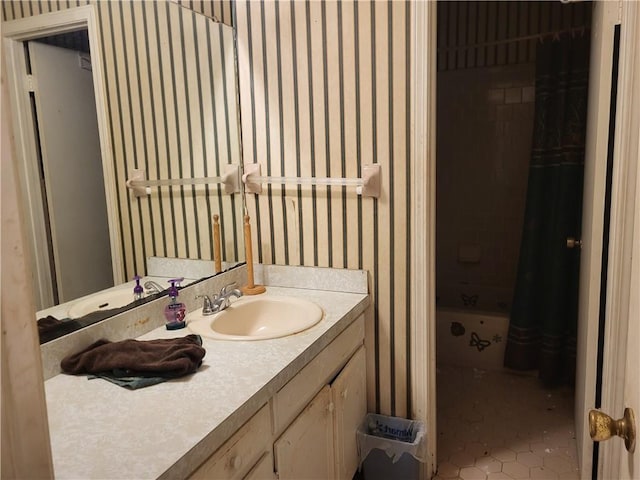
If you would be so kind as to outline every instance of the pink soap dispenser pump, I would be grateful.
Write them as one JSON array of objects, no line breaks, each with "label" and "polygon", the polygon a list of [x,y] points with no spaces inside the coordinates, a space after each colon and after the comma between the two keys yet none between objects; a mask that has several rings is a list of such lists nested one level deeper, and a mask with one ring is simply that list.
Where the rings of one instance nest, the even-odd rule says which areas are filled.
[{"label": "pink soap dispenser pump", "polygon": [[186,311],[185,305],[177,300],[179,292],[176,283],[182,282],[183,278],[176,278],[168,281],[171,285],[168,290],[168,294],[171,299],[170,303],[165,308],[164,313],[166,320],[166,330],[174,330],[184,328],[186,325],[185,319]]}]

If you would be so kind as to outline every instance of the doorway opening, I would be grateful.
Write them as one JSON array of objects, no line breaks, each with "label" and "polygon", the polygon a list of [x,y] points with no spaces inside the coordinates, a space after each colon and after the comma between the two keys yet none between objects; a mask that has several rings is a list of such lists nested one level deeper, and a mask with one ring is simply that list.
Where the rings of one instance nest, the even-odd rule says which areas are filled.
[{"label": "doorway opening", "polygon": [[121,254],[117,241],[119,234],[114,209],[114,173],[107,133],[105,97],[99,48],[91,49],[98,41],[94,6],[84,6],[11,22],[3,26],[4,45],[7,61],[17,147],[17,165],[26,217],[26,231],[33,275],[36,309],[41,310],[111,286],[121,277]]},{"label": "doorway opening", "polygon": [[[114,285],[104,184],[93,84],[90,49],[87,28],[76,31],[40,38],[24,42],[27,72],[31,80],[29,95],[36,139],[37,165],[40,180],[47,248],[52,281],[51,286],[53,301],[53,306]],[[91,262],[78,261],[82,255]]]},{"label": "doorway opening", "polygon": [[[436,286],[438,478],[579,478],[578,459],[575,442],[574,395],[572,384],[560,383],[550,388],[538,379],[539,367],[517,370],[503,367],[516,290],[523,233],[532,152],[536,114],[540,69],[536,65],[542,44],[558,46],[566,40],[589,38],[592,4],[549,2],[439,2],[438,7],[436,211]],[[563,347],[572,342],[563,339]],[[584,161],[584,144],[580,153]]]}]

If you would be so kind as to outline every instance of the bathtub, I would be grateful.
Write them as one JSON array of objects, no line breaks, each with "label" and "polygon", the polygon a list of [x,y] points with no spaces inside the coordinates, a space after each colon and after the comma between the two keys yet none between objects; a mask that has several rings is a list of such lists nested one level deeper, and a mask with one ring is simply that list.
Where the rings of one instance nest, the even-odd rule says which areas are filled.
[{"label": "bathtub", "polygon": [[503,362],[509,323],[509,316],[507,312],[489,312],[467,309],[458,309],[440,307],[436,308],[436,357],[438,365],[451,365],[467,367],[474,367],[489,370],[503,370]]}]

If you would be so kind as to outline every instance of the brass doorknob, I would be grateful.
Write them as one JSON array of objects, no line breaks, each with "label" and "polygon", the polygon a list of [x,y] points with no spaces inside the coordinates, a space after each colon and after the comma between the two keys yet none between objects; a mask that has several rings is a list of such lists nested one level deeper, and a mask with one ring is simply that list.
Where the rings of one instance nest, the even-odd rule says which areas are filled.
[{"label": "brass doorknob", "polygon": [[613,436],[618,436],[624,439],[626,450],[633,454],[635,447],[636,434],[635,423],[635,416],[632,408],[625,408],[623,418],[615,420],[606,414],[597,410],[591,410],[589,413],[589,425],[590,435],[593,440],[598,442],[607,440]]},{"label": "brass doorknob", "polygon": [[567,248],[574,248],[576,247],[581,248],[582,246],[582,241],[573,237],[568,237],[566,241]]}]

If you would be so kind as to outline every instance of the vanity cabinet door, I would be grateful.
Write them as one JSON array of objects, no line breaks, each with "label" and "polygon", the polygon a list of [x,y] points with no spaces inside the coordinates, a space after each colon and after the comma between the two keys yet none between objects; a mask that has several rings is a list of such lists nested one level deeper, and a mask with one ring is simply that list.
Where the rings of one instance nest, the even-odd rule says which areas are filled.
[{"label": "vanity cabinet door", "polygon": [[357,351],[331,385],[332,401],[334,405],[334,416],[335,478],[349,480],[353,478],[358,466],[359,458],[356,439],[356,431],[366,415],[366,367],[365,350],[364,346]]},{"label": "vanity cabinet door", "polygon": [[274,470],[273,455],[271,451],[265,453],[259,461],[243,480],[277,480]]},{"label": "vanity cabinet door", "polygon": [[274,396],[273,409],[274,433],[276,437],[288,427],[323,386],[330,382],[353,355],[362,346],[364,339],[364,315],[362,315],[346,329],[312,360]]},{"label": "vanity cabinet door", "polygon": [[288,480],[313,479],[326,480],[334,477],[333,412],[333,404],[331,400],[331,390],[329,385],[325,385],[274,444],[275,462],[279,480]]}]

